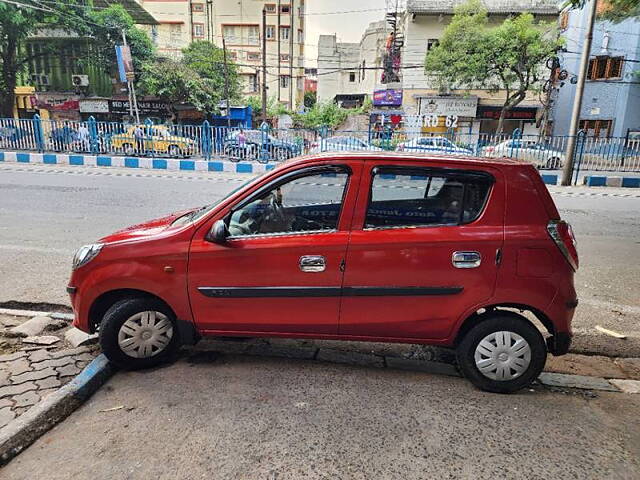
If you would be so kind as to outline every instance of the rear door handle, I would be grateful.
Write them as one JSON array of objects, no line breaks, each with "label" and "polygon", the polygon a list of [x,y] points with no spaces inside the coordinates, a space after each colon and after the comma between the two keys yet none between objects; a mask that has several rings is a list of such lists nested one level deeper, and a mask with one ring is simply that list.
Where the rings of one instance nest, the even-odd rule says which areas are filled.
[{"label": "rear door handle", "polygon": [[326,268],[326,262],[325,257],[317,255],[309,255],[300,257],[299,264],[300,270],[304,272],[311,273],[323,272]]},{"label": "rear door handle", "polygon": [[453,266],[457,268],[463,269],[478,268],[481,264],[481,253],[474,251],[455,251],[452,256],[452,262]]}]

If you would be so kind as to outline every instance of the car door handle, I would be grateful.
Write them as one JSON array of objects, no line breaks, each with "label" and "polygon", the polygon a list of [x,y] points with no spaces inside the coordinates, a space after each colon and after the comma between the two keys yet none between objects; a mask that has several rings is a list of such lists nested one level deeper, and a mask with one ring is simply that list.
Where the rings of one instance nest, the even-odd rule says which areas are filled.
[{"label": "car door handle", "polygon": [[478,268],[481,264],[481,255],[479,252],[471,251],[455,251],[452,256],[452,263],[454,267],[463,269]]},{"label": "car door handle", "polygon": [[317,272],[321,272],[325,271],[326,265],[325,257],[317,255],[309,255],[300,257],[299,264],[300,270],[304,272],[310,273]]}]

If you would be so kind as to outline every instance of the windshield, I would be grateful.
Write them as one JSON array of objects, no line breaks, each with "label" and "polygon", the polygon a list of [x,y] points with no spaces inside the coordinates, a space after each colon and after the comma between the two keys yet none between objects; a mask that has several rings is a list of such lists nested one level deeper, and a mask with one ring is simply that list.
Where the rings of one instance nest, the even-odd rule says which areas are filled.
[{"label": "windshield", "polygon": [[172,224],[172,226],[177,225],[183,225],[189,222],[193,222],[207,214],[228,198],[247,186],[259,180],[266,172],[241,183],[241,184],[237,187],[213,203],[188,213],[176,219]]}]

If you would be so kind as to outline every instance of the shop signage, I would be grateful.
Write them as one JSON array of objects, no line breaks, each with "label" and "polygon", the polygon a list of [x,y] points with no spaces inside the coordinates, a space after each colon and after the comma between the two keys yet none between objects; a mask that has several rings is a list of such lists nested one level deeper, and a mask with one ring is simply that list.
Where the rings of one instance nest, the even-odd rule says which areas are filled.
[{"label": "shop signage", "polygon": [[81,100],[79,103],[79,109],[81,113],[109,113],[109,101],[101,99],[92,99],[88,100]]},{"label": "shop signage", "polygon": [[475,118],[478,105],[478,97],[452,97],[430,96],[419,97],[419,114],[423,116],[445,116],[468,117]]},{"label": "shop signage", "polygon": [[[165,115],[170,113],[170,107],[168,103],[159,101],[137,100],[138,107],[140,115]],[[129,100],[109,100],[109,109],[110,113],[121,114],[129,114]]]},{"label": "shop signage", "polygon": [[[506,112],[505,119],[516,120],[525,120],[536,121],[537,107],[516,107]],[[498,106],[481,106],[478,107],[477,118],[498,120],[500,118],[502,107]]]},{"label": "shop signage", "polygon": [[373,106],[401,106],[403,99],[403,94],[402,90],[390,89],[385,90],[378,90],[374,91],[373,98]]}]

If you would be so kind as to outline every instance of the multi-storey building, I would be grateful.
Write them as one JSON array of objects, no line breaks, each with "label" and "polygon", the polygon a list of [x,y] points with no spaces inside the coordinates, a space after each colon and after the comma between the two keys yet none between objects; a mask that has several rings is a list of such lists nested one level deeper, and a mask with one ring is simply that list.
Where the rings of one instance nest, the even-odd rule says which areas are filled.
[{"label": "multi-storey building", "polygon": [[[637,74],[640,69],[640,23],[633,18],[617,24],[605,21],[597,21],[594,27],[593,41],[590,54],[590,60],[580,116],[579,128],[587,132],[590,137],[600,138],[633,136],[640,139],[640,78]],[[570,121],[576,89],[576,78],[579,68],[580,58],[584,43],[584,33],[587,26],[587,8],[580,10],[568,10],[563,12],[561,18],[561,26],[566,43],[565,47],[566,51],[561,54],[561,67],[570,74],[567,80],[557,84],[557,97],[554,103],[553,114],[553,134],[558,135],[568,135],[570,126]]]},{"label": "multi-storey building", "polygon": [[[291,109],[301,104],[304,92],[305,4],[304,0],[197,0],[138,0],[140,4],[158,20],[158,25],[149,27],[149,31],[160,53],[169,56],[180,55],[180,50],[197,40],[208,40],[221,48],[225,42],[229,57],[235,61],[243,78],[243,93],[247,95],[258,95],[261,89],[263,62],[263,55],[266,55],[268,96],[275,99]],[[262,52],[263,36],[266,40],[266,52]],[[266,24],[263,29],[263,8],[266,12]]]}]

